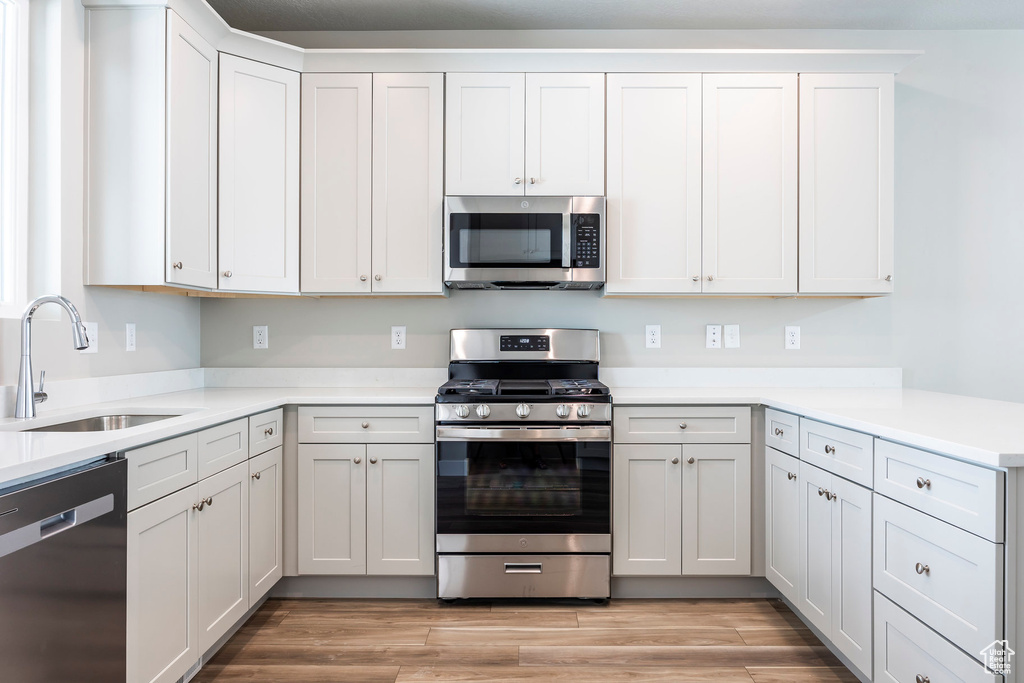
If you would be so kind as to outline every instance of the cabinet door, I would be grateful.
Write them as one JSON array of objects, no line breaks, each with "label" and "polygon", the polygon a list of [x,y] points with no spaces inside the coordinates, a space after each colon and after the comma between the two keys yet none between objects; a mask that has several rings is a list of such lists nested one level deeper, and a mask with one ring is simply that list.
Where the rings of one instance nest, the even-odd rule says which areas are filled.
[{"label": "cabinet door", "polygon": [[523,195],[525,190],[525,75],[521,73],[449,73],[446,77],[446,132],[445,143],[446,195]]},{"label": "cabinet door", "polygon": [[799,467],[798,481],[800,486],[799,516],[799,554],[798,597],[796,608],[829,638],[831,634],[832,609],[831,604],[832,582],[832,538],[833,530],[830,500],[824,495],[831,485],[832,475],[802,461]]},{"label": "cabinet door", "polygon": [[893,74],[800,74],[800,293],[887,293],[893,290],[894,154],[894,133]]},{"label": "cabinet door", "polygon": [[372,575],[433,575],[435,563],[434,534],[434,448],[432,444],[370,444],[365,447],[368,461],[366,480],[366,573]]},{"label": "cabinet door", "polygon": [[177,681],[202,655],[198,606],[199,547],[197,529],[198,512],[191,507],[200,499],[196,484],[128,513],[127,525],[127,680],[133,683],[169,683]]},{"label": "cabinet door", "polygon": [[697,74],[610,74],[608,78],[607,191],[607,293],[656,294],[700,293],[701,286],[701,76]]},{"label": "cabinet door", "polygon": [[283,575],[282,499],[282,447],[277,447],[248,461],[249,491],[249,608],[268,592]]},{"label": "cabinet door", "polygon": [[371,211],[372,75],[332,73],[328,74],[303,74],[302,79],[301,175],[301,290],[305,292],[343,293],[369,293],[371,289]]},{"label": "cabinet door", "polygon": [[613,452],[613,575],[637,575],[679,576],[681,572],[681,467],[682,447],[678,445],[615,445]]},{"label": "cabinet door", "polygon": [[751,538],[750,509],[751,448],[749,444],[683,445],[682,486],[682,573],[692,575],[750,575]]},{"label": "cabinet door", "polygon": [[299,284],[299,73],[226,54],[220,56],[219,287],[224,290],[270,292],[297,292]]},{"label": "cabinet door", "polygon": [[174,12],[167,9],[167,125],[166,252],[165,274],[168,283],[207,288],[217,288],[217,176],[218,56],[216,50]]},{"label": "cabinet door", "polygon": [[203,652],[211,648],[228,629],[245,614],[249,607],[248,498],[248,464],[244,462],[197,483],[199,498],[206,502],[198,517],[199,566],[199,594],[200,644]]},{"label": "cabinet door", "polygon": [[384,293],[441,293],[443,209],[443,75],[435,73],[418,74],[373,74],[372,291]]},{"label": "cabinet door", "polygon": [[766,577],[785,597],[795,604],[798,598],[799,552],[799,503],[800,499],[799,460],[771,448],[765,448],[766,509],[765,513],[766,529]]},{"label": "cabinet door", "polygon": [[604,100],[605,76],[600,73],[532,74],[526,74],[526,194],[542,196],[599,196],[604,194]]},{"label": "cabinet door", "polygon": [[793,294],[797,288],[797,78],[795,74],[705,74],[703,80],[703,292],[711,293]]},{"label": "cabinet door", "polygon": [[832,624],[830,639],[862,672],[870,673],[872,662],[872,501],[870,490],[834,475],[831,483],[832,551]]},{"label": "cabinet door", "polygon": [[300,444],[298,454],[298,569],[300,574],[366,574],[366,445],[357,444]]}]

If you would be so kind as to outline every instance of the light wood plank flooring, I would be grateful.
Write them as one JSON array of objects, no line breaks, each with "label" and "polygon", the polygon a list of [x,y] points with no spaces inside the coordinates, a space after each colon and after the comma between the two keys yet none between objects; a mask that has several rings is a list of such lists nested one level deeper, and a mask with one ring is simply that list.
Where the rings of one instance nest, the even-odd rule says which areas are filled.
[{"label": "light wood plank flooring", "polygon": [[543,681],[603,682],[636,681],[743,683],[853,682],[857,681],[780,600],[614,600],[602,606],[564,601],[548,603],[477,603],[446,605],[433,600],[269,600],[198,675],[197,683],[244,681],[292,683]]}]

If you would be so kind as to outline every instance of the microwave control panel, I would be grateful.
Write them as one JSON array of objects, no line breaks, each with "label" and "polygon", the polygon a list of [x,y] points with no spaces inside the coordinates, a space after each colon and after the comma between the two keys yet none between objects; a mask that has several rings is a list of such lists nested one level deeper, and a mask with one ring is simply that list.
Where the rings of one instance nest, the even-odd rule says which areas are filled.
[{"label": "microwave control panel", "polygon": [[572,267],[587,268],[593,268],[600,267],[600,214],[573,214],[572,218],[574,239],[572,253]]}]

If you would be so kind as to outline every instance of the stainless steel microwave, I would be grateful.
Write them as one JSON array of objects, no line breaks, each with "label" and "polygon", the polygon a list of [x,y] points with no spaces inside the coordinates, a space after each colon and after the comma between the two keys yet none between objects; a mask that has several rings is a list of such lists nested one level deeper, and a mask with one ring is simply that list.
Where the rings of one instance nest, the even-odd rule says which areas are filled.
[{"label": "stainless steel microwave", "polygon": [[445,285],[461,289],[600,289],[605,281],[605,197],[463,197],[450,196],[445,198]]}]

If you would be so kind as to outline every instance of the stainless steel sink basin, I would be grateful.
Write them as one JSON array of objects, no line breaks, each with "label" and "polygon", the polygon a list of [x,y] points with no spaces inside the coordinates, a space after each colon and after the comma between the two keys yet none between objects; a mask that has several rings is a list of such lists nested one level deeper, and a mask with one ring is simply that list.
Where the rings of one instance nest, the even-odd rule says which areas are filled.
[{"label": "stainless steel sink basin", "polygon": [[32,432],[92,432],[118,430],[147,424],[178,416],[172,415],[119,414],[121,415],[105,415],[86,418],[25,430]]}]

